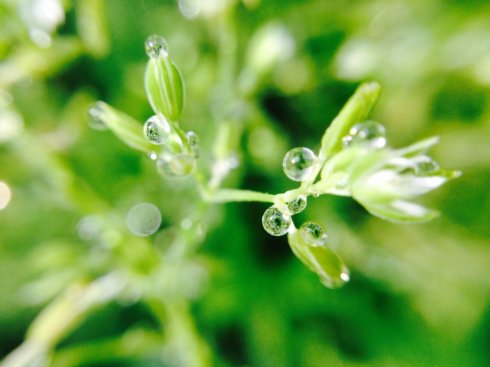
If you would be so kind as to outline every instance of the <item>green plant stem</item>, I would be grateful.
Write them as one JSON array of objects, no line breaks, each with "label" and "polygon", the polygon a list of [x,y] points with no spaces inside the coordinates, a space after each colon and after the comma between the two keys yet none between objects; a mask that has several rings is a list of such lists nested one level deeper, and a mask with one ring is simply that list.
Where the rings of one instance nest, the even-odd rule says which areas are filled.
[{"label": "green plant stem", "polygon": [[25,342],[7,356],[2,362],[1,367],[25,367],[39,364],[46,359],[51,351],[66,335],[80,324],[86,316],[100,306],[107,303],[116,298],[124,288],[125,283],[117,273],[111,273],[87,284],[77,283],[68,288],[66,292],[53,300],[35,319],[28,330]]},{"label": "green plant stem", "polygon": [[274,203],[275,195],[271,194],[258,192],[249,190],[229,189],[219,189],[212,193],[207,193],[203,196],[205,201],[212,203],[240,202],[261,202]]}]

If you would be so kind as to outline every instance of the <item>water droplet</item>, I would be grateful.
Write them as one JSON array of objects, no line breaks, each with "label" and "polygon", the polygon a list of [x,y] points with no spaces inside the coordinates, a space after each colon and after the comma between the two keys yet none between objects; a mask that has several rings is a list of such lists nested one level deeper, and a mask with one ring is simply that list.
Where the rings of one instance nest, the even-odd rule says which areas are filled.
[{"label": "water droplet", "polygon": [[340,276],[340,277],[344,282],[348,282],[350,280],[350,276],[347,270],[345,269],[344,269]]},{"label": "water droplet", "polygon": [[423,155],[414,158],[415,168],[415,174],[419,176],[421,176],[431,174],[436,172],[439,171],[440,167],[438,163],[428,156]]},{"label": "water droplet", "polygon": [[262,217],[262,223],[265,230],[270,234],[274,236],[280,236],[285,235],[288,231],[291,221],[290,217],[279,211],[276,207],[272,206],[265,211]]},{"label": "water droplet", "polygon": [[155,161],[156,159],[157,161],[158,156],[157,152],[153,151],[149,153],[148,156],[150,159],[151,160]]},{"label": "water droplet", "polygon": [[150,58],[156,58],[160,56],[160,55],[165,56],[167,55],[168,51],[168,45],[166,41],[163,37],[156,35],[151,35],[146,39],[145,44],[145,50],[147,54]]},{"label": "water droplet", "polygon": [[154,115],[148,119],[145,123],[143,127],[144,134],[147,140],[151,143],[157,145],[161,145],[167,142],[171,131],[170,126],[166,119],[160,115]]},{"label": "water droplet", "polygon": [[155,205],[148,203],[140,203],[131,208],[127,215],[126,222],[128,227],[133,234],[140,236],[149,236],[157,231],[161,224],[161,214],[159,210]]},{"label": "water droplet", "polygon": [[191,150],[192,154],[195,158],[198,158],[200,154],[200,150],[199,139],[198,135],[194,132],[189,130],[186,134],[186,138],[189,146]]},{"label": "water droplet", "polygon": [[307,179],[313,170],[313,165],[315,161],[316,157],[313,151],[307,148],[303,147],[297,147],[287,152],[283,160],[283,169],[286,176],[292,180],[297,181],[303,181]]},{"label": "water droplet", "polygon": [[99,130],[106,130],[108,129],[104,121],[104,109],[102,104],[101,103],[97,103],[91,107],[88,111],[89,121],[89,126],[94,129]]},{"label": "water droplet", "polygon": [[287,207],[289,211],[292,215],[295,214],[302,212],[306,207],[307,205],[307,200],[306,196],[302,195],[301,195],[294,199],[295,200],[290,201],[287,203]]},{"label": "water droplet", "polygon": [[325,232],[321,226],[313,222],[304,222],[300,228],[300,232],[302,236],[306,243],[313,246],[324,246],[327,236]]},{"label": "water droplet", "polygon": [[193,171],[195,164],[195,158],[188,154],[182,153],[172,155],[168,155],[162,158],[157,160],[157,168],[161,173],[167,177],[180,177],[185,176],[189,174]]},{"label": "water droplet", "polygon": [[350,129],[349,134],[342,139],[342,143],[344,147],[348,147],[355,144],[360,144],[375,148],[383,148],[386,144],[386,131],[383,125],[377,122],[370,120],[362,122],[356,124]]}]

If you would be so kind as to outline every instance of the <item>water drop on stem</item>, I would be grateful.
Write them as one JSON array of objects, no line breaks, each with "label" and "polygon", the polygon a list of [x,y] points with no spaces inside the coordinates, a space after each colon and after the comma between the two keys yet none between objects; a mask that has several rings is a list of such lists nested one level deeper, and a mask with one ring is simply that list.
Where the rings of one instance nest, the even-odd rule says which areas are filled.
[{"label": "water drop on stem", "polygon": [[313,170],[313,166],[316,160],[316,156],[313,151],[307,148],[303,147],[297,147],[287,152],[283,160],[283,170],[287,177],[295,181],[303,181],[308,179]]},{"label": "water drop on stem", "polygon": [[265,211],[262,217],[262,223],[265,230],[270,234],[274,236],[281,236],[287,234],[291,223],[291,218],[283,213],[278,209],[276,207],[272,206]]},{"label": "water drop on stem", "polygon": [[287,207],[289,211],[292,215],[295,214],[302,212],[306,207],[307,205],[307,200],[306,196],[302,195],[301,195],[296,198],[292,200],[287,203]]}]

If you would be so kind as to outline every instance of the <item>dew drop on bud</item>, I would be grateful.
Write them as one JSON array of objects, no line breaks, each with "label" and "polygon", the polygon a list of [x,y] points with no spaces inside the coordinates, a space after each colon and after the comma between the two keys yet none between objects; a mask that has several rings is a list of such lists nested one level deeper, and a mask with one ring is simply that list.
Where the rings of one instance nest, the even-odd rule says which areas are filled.
[{"label": "dew drop on bud", "polygon": [[350,129],[349,134],[342,139],[342,143],[344,147],[348,147],[354,145],[365,145],[369,147],[376,148],[383,148],[386,144],[386,131],[383,125],[377,122],[371,120],[367,120],[356,124]]},{"label": "dew drop on bud", "polygon": [[150,58],[156,58],[160,56],[160,55],[164,56],[167,55],[168,51],[168,45],[166,41],[163,37],[156,35],[151,35],[146,39],[145,44],[145,50],[147,54]]},{"label": "dew drop on bud", "polygon": [[148,119],[145,123],[143,127],[144,134],[147,140],[151,143],[157,145],[161,145],[167,142],[171,131],[169,124],[163,116],[159,115],[154,115]]},{"label": "dew drop on bud", "polygon": [[421,176],[435,173],[435,172],[439,171],[440,167],[438,163],[429,157],[424,155],[420,156],[419,156],[414,159],[415,167],[415,174],[419,176]]},{"label": "dew drop on bud", "polygon": [[313,165],[315,161],[316,157],[313,151],[307,148],[303,147],[294,148],[287,152],[283,160],[283,169],[286,176],[292,180],[297,181],[304,181],[309,177],[313,170]]},{"label": "dew drop on bud", "polygon": [[127,215],[126,220],[127,225],[131,232],[139,236],[149,236],[157,231],[161,224],[161,214],[159,210],[155,205],[148,203],[140,203],[130,209]]},{"label": "dew drop on bud", "polygon": [[301,212],[305,209],[307,205],[307,201],[306,196],[302,195],[299,196],[293,200],[292,200],[287,203],[287,207],[290,213],[292,214],[296,214]]},{"label": "dew drop on bud", "polygon": [[274,236],[280,236],[285,235],[288,231],[291,221],[290,217],[281,212],[280,210],[273,206],[265,211],[262,217],[262,223],[265,230],[270,234]]},{"label": "dew drop on bud", "polygon": [[199,139],[198,135],[194,132],[189,130],[186,134],[186,138],[189,146],[191,150],[192,154],[195,158],[198,158],[200,154],[200,150]]},{"label": "dew drop on bud", "polygon": [[97,103],[88,109],[89,125],[90,127],[96,130],[106,130],[108,129],[103,119],[104,119],[104,111],[103,106],[99,103]]},{"label": "dew drop on bud", "polygon": [[193,171],[195,164],[195,158],[189,154],[183,153],[172,155],[168,155],[164,157],[157,160],[157,168],[160,173],[167,177],[181,177],[185,176],[189,174]]},{"label": "dew drop on bud", "polygon": [[327,238],[327,235],[321,226],[315,223],[311,222],[304,222],[300,228],[300,232],[305,242],[312,246],[323,246]]}]

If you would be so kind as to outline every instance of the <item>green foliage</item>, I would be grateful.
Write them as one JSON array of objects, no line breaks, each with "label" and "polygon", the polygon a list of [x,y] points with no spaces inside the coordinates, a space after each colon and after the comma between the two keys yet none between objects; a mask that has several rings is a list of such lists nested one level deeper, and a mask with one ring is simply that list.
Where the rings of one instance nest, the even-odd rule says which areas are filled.
[{"label": "green foliage", "polygon": [[[389,366],[488,366],[486,346],[490,287],[489,216],[489,104],[487,3],[483,2],[389,1],[340,3],[335,1],[181,0],[177,4],[151,1],[5,1],[0,4],[0,366],[97,366]],[[425,206],[439,209],[442,215],[427,224],[405,225],[435,218],[437,213]],[[36,12],[47,3],[51,7],[48,18]],[[460,168],[465,175],[441,187],[461,173],[440,167]],[[261,226],[261,217],[269,232],[288,236],[270,236]]]}]

